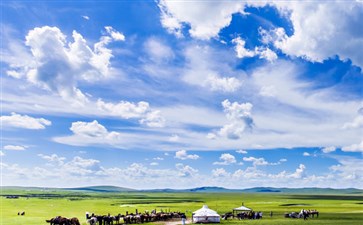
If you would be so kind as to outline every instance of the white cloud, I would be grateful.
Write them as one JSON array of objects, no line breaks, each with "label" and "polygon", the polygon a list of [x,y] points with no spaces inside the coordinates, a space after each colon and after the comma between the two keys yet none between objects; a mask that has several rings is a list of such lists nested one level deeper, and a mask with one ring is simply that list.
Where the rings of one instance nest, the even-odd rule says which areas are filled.
[{"label": "white cloud", "polygon": [[188,155],[186,150],[179,150],[181,151],[177,151],[175,154],[175,158],[183,160],[185,160],[189,159],[194,160],[199,159],[199,156],[195,154],[192,154]]},{"label": "white cloud", "polygon": [[224,168],[218,168],[213,170],[212,171],[212,176],[215,177],[228,177],[230,176],[230,172],[229,174]]},{"label": "white cloud", "polygon": [[5,153],[4,152],[0,150],[0,157],[6,156],[5,155]]},{"label": "white cloud", "polygon": [[[300,56],[313,61],[322,61],[338,54],[341,59],[351,59],[355,65],[363,67],[362,55],[361,51],[357,51],[363,44],[363,39],[359,32],[356,31],[363,19],[363,5],[358,0],[349,4],[340,1],[318,2],[320,3],[305,1],[276,1],[272,2],[268,1],[249,1],[219,2],[201,1],[197,3],[165,0],[160,0],[158,5],[161,9],[161,21],[163,26],[170,32],[182,37],[182,30],[184,22],[190,26],[189,32],[192,37],[205,40],[213,37],[217,37],[221,29],[228,26],[234,13],[242,13],[245,6],[253,7],[276,6],[281,15],[291,21],[294,32],[291,36],[288,36],[280,29],[279,39],[265,37],[261,39],[266,43],[274,39],[275,47],[279,48],[286,54],[294,56]],[[268,57],[265,52],[263,57]],[[338,47],[335,43],[341,43]]]},{"label": "white cloud", "polygon": [[243,58],[259,56],[260,59],[265,59],[270,62],[277,60],[277,54],[269,48],[261,46],[257,47],[253,50],[246,49],[245,46],[246,42],[240,37],[238,37],[234,39],[233,38],[232,43],[235,44],[235,49],[238,58]]},{"label": "white cloud", "polygon": [[106,78],[110,76],[110,60],[113,56],[111,50],[105,46],[113,41],[119,41],[124,40],[123,35],[115,30],[111,27],[105,27],[106,31],[110,36],[102,36],[92,49],[82,35],[75,31],[72,33],[73,42],[67,42],[66,36],[59,28],[55,27],[43,26],[45,27],[37,27],[29,31],[27,35],[25,44],[30,48],[31,53],[28,64],[10,63],[9,75],[19,78],[24,77],[29,81],[46,89],[56,93],[64,99],[75,105],[83,105],[87,103],[88,99],[77,86],[79,80],[93,81]]},{"label": "white cloud", "polygon": [[[293,35],[289,36],[284,35],[284,38],[275,41],[275,46],[279,48],[286,54],[294,56],[300,56],[312,61],[316,61],[320,62],[328,58],[338,55],[342,59],[351,59],[355,65],[363,67],[362,55],[361,51],[357,51],[363,44],[363,37],[355,31],[363,18],[363,4],[357,1],[350,4],[345,4],[344,2],[336,1],[334,2],[319,2],[318,4],[311,2],[275,2],[279,10],[291,20],[294,31]],[[337,46],[336,43],[342,43]]]},{"label": "white cloud", "polygon": [[213,140],[217,138],[217,135],[213,133],[208,133],[206,137],[208,139],[209,139]]},{"label": "white cloud", "polygon": [[244,150],[240,149],[240,150],[235,151],[240,154],[247,154],[248,152]]},{"label": "white cloud", "polygon": [[259,92],[260,95],[266,97],[275,97],[277,93],[277,91],[275,87],[276,86],[269,85],[271,86],[262,86]]},{"label": "white cloud", "polygon": [[358,111],[358,115],[356,116],[352,122],[345,123],[342,128],[345,129],[350,129],[359,128],[363,127],[363,108],[360,108]]},{"label": "white cloud", "polygon": [[51,121],[47,120],[43,118],[37,118],[31,117],[27,115],[23,115],[17,114],[13,112],[10,116],[1,116],[0,119],[2,126],[7,127],[12,127],[28,129],[45,129],[46,127],[51,125]]},{"label": "white cloud", "polygon": [[108,102],[104,102],[103,100],[99,99],[97,102],[97,107],[101,110],[108,113],[110,115],[119,117],[127,119],[134,118],[140,119],[139,122],[148,126],[149,127],[163,127],[165,124],[165,119],[161,116],[161,112],[158,110],[152,110],[150,107],[148,102],[141,101],[137,103],[130,102],[126,101],[122,101],[116,104]]},{"label": "white cloud", "polygon": [[121,133],[113,131],[109,132],[103,125],[99,124],[97,120],[90,122],[83,122],[81,121],[73,122],[70,128],[74,135],[70,136],[60,137],[54,137],[54,141],[65,144],[73,145],[78,146],[83,146],[103,144],[112,145],[120,145],[124,139],[123,138]]},{"label": "white cloud", "polygon": [[180,138],[178,135],[174,134],[170,136],[168,140],[172,142],[177,142],[181,139]]},{"label": "white cloud", "polygon": [[294,173],[289,175],[288,177],[299,179],[297,178],[303,178],[301,177],[305,176],[305,170],[306,168],[304,164],[300,164],[298,168],[296,169]]},{"label": "white cloud", "polygon": [[228,100],[224,100],[222,103],[223,108],[224,106],[224,111],[228,120],[230,123],[225,125],[220,129],[219,134],[224,137],[227,137],[231,139],[238,139],[242,138],[245,131],[253,129],[252,128],[253,124],[253,120],[251,115],[251,111],[253,106],[251,103],[244,103],[240,104],[237,102],[232,103]]},{"label": "white cloud", "polygon": [[260,166],[269,165],[269,163],[263,158],[247,157],[243,157],[243,161],[250,162],[254,163],[253,164],[253,166]]},{"label": "white cloud", "polygon": [[183,165],[182,163],[178,163],[176,164],[176,168],[178,171],[178,175],[181,177],[190,177],[195,176],[198,172],[198,170],[193,168],[188,165]]},{"label": "white cloud", "polygon": [[278,58],[277,54],[273,51],[271,49],[263,47],[259,47],[255,49],[255,53],[260,57],[258,58],[264,59],[268,60],[266,61],[272,62],[276,61]]},{"label": "white cloud", "polygon": [[322,149],[322,152],[325,153],[330,153],[336,151],[336,147],[334,146],[329,146],[331,147],[326,147]]},{"label": "white cloud", "polygon": [[[230,93],[239,90],[242,85],[242,79],[244,72],[240,71],[236,71],[230,66],[229,62],[233,63],[231,58],[230,60],[230,53],[227,51],[223,51],[215,49],[207,45],[191,45],[184,49],[184,56],[187,62],[186,66],[181,69],[182,75],[182,80],[187,83],[190,84],[203,87],[212,91],[217,91],[226,92]],[[220,58],[224,58],[226,60],[217,60]]]},{"label": "white cloud", "polygon": [[164,127],[166,122],[164,118],[161,114],[161,111],[157,110],[155,110],[147,113],[145,117],[140,120],[140,123],[143,124],[144,124],[149,127]]},{"label": "white cloud", "polygon": [[49,155],[39,154],[38,155],[38,156],[45,160],[46,160],[51,163],[56,163],[58,165],[63,165],[65,160],[67,159],[65,157],[61,157],[56,154]]},{"label": "white cloud", "polygon": [[161,40],[158,39],[153,37],[154,38],[150,38],[145,42],[144,47],[148,55],[151,60],[157,63],[164,63],[173,59],[174,58],[174,54],[172,49],[161,41]]},{"label": "white cloud", "polygon": [[363,164],[363,160],[361,159],[354,158],[348,157],[344,157],[337,159],[339,163],[339,164],[331,166],[329,169],[335,173],[337,173],[333,175],[335,175],[336,179],[343,183],[348,184],[349,184],[352,180],[354,185],[355,184],[362,183],[363,179],[363,168],[361,165]]},{"label": "white cloud", "polygon": [[158,5],[161,10],[161,23],[168,31],[177,35],[178,37],[182,36],[183,23],[188,24],[190,27],[189,34],[193,37],[204,40],[209,38],[216,37],[221,29],[229,25],[232,19],[232,13],[243,12],[243,4],[240,2],[220,2],[200,1],[196,2],[180,1],[160,0]]},{"label": "white cloud", "polygon": [[362,141],[358,144],[354,144],[347,146],[342,147],[342,151],[347,152],[362,152],[363,154],[363,141]]},{"label": "white cloud", "polygon": [[234,156],[228,153],[226,153],[222,154],[219,158],[220,160],[219,162],[215,162],[212,164],[217,165],[228,165],[236,163],[236,160]]},{"label": "white cloud", "polygon": [[20,151],[26,150],[27,147],[26,146],[14,145],[6,145],[2,148],[5,150],[9,150]]},{"label": "white cloud", "polygon": [[161,157],[160,157],[156,157],[152,159],[157,160],[161,161],[165,159]]},{"label": "white cloud", "polygon": [[86,19],[84,20],[89,20],[90,19],[89,16],[83,15],[82,18]]},{"label": "white cloud", "polygon": [[152,162],[151,161],[150,166],[158,166],[160,164],[157,162]]},{"label": "white cloud", "polygon": [[245,41],[240,37],[238,37],[234,39],[233,38],[232,43],[236,44],[235,45],[235,49],[238,58],[253,57],[255,56],[255,52],[247,49],[245,47]]},{"label": "white cloud", "polygon": [[311,154],[307,152],[305,152],[304,151],[303,156],[311,156]]},{"label": "white cloud", "polygon": [[207,79],[205,80],[204,84],[205,86],[209,86],[211,90],[216,91],[230,92],[234,92],[239,89],[242,85],[242,84],[237,78],[233,77],[220,77],[216,75],[209,75]]},{"label": "white cloud", "polygon": [[114,27],[109,26],[105,26],[105,29],[107,33],[111,36],[113,40],[118,41],[125,41],[125,36],[121,33],[113,28]]}]

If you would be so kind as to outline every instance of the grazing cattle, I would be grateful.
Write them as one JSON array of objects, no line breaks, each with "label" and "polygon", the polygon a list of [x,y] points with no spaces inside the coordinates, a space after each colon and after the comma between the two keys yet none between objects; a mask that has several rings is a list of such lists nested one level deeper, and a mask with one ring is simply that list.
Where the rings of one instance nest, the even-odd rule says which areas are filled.
[{"label": "grazing cattle", "polygon": [[23,212],[18,212],[18,215],[23,216],[25,215],[25,211],[21,211]]},{"label": "grazing cattle", "polygon": [[49,220],[46,220],[47,223],[50,223],[50,225],[71,225],[70,222],[70,220],[64,217],[58,216]]},{"label": "grazing cattle", "polygon": [[80,223],[78,219],[79,218],[74,217],[70,219],[69,218],[70,224],[71,225],[80,225]]}]

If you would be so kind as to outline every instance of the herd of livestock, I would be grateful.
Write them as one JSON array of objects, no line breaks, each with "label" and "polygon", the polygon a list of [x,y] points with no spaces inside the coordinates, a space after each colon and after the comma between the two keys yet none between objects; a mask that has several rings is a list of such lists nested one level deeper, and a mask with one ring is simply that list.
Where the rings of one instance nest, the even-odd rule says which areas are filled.
[{"label": "herd of livestock", "polygon": [[[150,213],[147,212],[143,213],[137,213],[133,214],[133,213],[125,215],[119,214],[115,216],[109,214],[107,215],[97,215],[93,213],[86,213],[86,219],[88,224],[93,225],[109,225],[128,224],[132,224],[148,222],[166,221],[172,219],[176,218],[180,218],[186,214],[178,212],[156,212],[154,211]],[[58,216],[46,221],[48,223],[51,225],[80,225],[78,218],[69,218]]]}]

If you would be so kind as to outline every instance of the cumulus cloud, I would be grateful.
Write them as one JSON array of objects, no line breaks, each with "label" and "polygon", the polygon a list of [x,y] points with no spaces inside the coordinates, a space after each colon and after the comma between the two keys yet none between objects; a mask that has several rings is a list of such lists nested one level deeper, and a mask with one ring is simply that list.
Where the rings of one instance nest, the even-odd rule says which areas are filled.
[{"label": "cumulus cloud", "polygon": [[[363,38],[357,30],[363,18],[363,5],[358,0],[349,4],[340,1],[318,2],[320,3],[305,1],[273,1],[248,1],[218,2],[202,1],[195,3],[165,0],[160,0],[158,5],[161,9],[161,23],[170,32],[182,36],[183,24],[190,26],[189,33],[192,37],[204,40],[217,37],[220,30],[230,24],[233,13],[243,13],[244,7],[256,7],[275,6],[282,16],[291,21],[294,32],[291,36],[287,36],[283,28],[273,28],[274,32],[279,32],[275,38],[269,38],[274,45],[288,55],[302,57],[312,61],[321,61],[337,55],[342,59],[351,59],[355,65],[363,67],[362,52],[355,49],[360,49],[363,44]],[[273,54],[268,56],[269,52],[264,52],[262,57],[270,57],[274,58]],[[268,37],[261,38],[267,43]],[[335,43],[341,43],[338,47]]]},{"label": "cumulus cloud", "polygon": [[177,151],[175,154],[175,158],[183,160],[185,160],[189,159],[194,160],[199,159],[199,156],[195,154],[192,154],[188,155],[186,150],[179,150],[181,151]]},{"label": "cumulus cloud", "polygon": [[311,156],[311,154],[307,152],[305,152],[304,151],[303,156]]},{"label": "cumulus cloud", "polygon": [[235,151],[240,154],[247,154],[248,152],[244,150],[240,149],[240,150]]},{"label": "cumulus cloud", "polygon": [[27,129],[33,129],[35,130],[40,129],[44,129],[52,124],[51,121],[47,120],[43,118],[36,118],[25,115],[17,114],[13,112],[10,116],[1,116],[0,119],[2,126],[7,127],[11,127]]},{"label": "cumulus cloud", "polygon": [[61,143],[78,146],[82,146],[102,144],[114,145],[121,144],[123,139],[121,133],[113,131],[109,132],[102,124],[99,124],[97,120],[90,122],[85,122],[81,121],[73,122],[70,129],[73,133],[73,136],[58,137],[54,138],[55,141]]},{"label": "cumulus cloud", "polygon": [[150,166],[158,166],[160,164],[157,162],[152,162],[151,161]]},{"label": "cumulus cloud", "polygon": [[109,26],[105,26],[105,28],[106,32],[110,35],[113,40],[118,41],[125,41],[125,36],[121,33],[113,28],[114,27]]},{"label": "cumulus cloud", "polygon": [[229,174],[224,168],[216,168],[218,169],[213,169],[212,172],[212,176],[215,177],[226,177],[230,176],[230,172]]},{"label": "cumulus cloud", "polygon": [[12,63],[8,75],[18,78],[24,77],[29,81],[46,89],[56,93],[64,99],[69,101],[76,105],[83,105],[88,102],[88,99],[77,86],[79,80],[93,81],[105,78],[110,75],[110,60],[113,56],[111,50],[105,46],[113,41],[124,41],[124,36],[111,27],[105,27],[107,35],[100,38],[100,41],[94,44],[93,48],[89,46],[83,36],[74,30],[72,34],[73,41],[68,42],[65,34],[57,27],[42,26],[34,28],[28,32],[25,43],[29,48],[31,52],[31,62],[27,65]]},{"label": "cumulus cloud", "polygon": [[235,50],[238,58],[245,58],[257,56],[261,59],[265,59],[270,62],[277,60],[277,54],[273,51],[270,48],[261,46],[257,47],[254,48],[254,50],[250,50],[246,48],[245,47],[245,41],[240,37],[238,37],[234,39],[233,38],[232,43],[235,44]]},{"label": "cumulus cloud", "polygon": [[342,147],[342,151],[347,152],[362,152],[363,154],[363,141],[358,144],[354,144],[347,146]]},{"label": "cumulus cloud", "polygon": [[305,170],[306,168],[304,164],[300,164],[298,168],[296,169],[294,173],[290,174],[288,177],[299,179],[297,178],[303,178],[301,177],[305,176]]},{"label": "cumulus cloud", "polygon": [[58,165],[63,165],[65,160],[67,159],[65,157],[61,157],[56,154],[49,155],[39,154],[38,155],[39,157],[51,163],[54,163]]},{"label": "cumulus cloud", "polygon": [[198,170],[191,167],[192,166],[181,164],[183,163],[178,163],[176,164],[176,168],[178,171],[178,175],[181,177],[190,177],[195,176],[198,172]]},{"label": "cumulus cloud", "polygon": [[330,153],[336,151],[336,147],[334,146],[329,146],[331,147],[326,147],[322,149],[322,152],[325,153]]},{"label": "cumulus cloud", "polygon": [[206,1],[192,2],[187,2],[164,0],[160,0],[158,5],[161,10],[161,21],[163,26],[168,29],[168,31],[177,35],[178,36],[182,35],[183,24],[188,24],[190,27],[189,34],[193,37],[205,40],[217,36],[221,28],[228,26],[232,19],[232,14],[238,12],[243,12],[243,4],[239,2],[212,2]]},{"label": "cumulus cloud", "polygon": [[146,125],[150,127],[163,127],[165,124],[165,119],[161,116],[161,112],[157,110],[152,110],[150,107],[148,102],[141,101],[137,103],[130,102],[126,101],[122,101],[116,104],[108,102],[104,102],[103,100],[99,99],[97,102],[97,107],[103,111],[108,113],[110,115],[119,117],[127,119],[133,118],[140,119],[139,122]]},{"label": "cumulus cloud", "polygon": [[[280,32],[279,39],[274,39],[274,45],[288,55],[303,57],[312,61],[322,62],[324,60],[337,55],[342,59],[351,59],[355,65],[363,67],[362,54],[358,49],[363,45],[363,39],[357,30],[358,25],[363,18],[363,4],[357,1],[347,5],[338,1],[333,2],[320,2],[316,4],[312,2],[274,2],[279,11],[290,19],[293,26],[294,32],[291,36],[287,36],[281,29],[275,31]],[[337,46],[336,43],[342,43]]]},{"label": "cumulus cloud", "polygon": [[236,163],[236,160],[234,156],[228,153],[225,153],[223,154],[219,157],[220,161],[212,163],[215,165],[228,165]]},{"label": "cumulus cloud", "polygon": [[219,131],[219,135],[232,139],[239,139],[243,137],[244,132],[245,132],[252,129],[253,125],[253,119],[251,113],[251,112],[253,105],[250,103],[242,103],[234,102],[232,103],[228,100],[224,100],[222,103],[223,108],[224,106],[224,111],[229,122],[229,124],[224,125]]},{"label": "cumulus cloud", "polygon": [[20,151],[26,150],[27,147],[26,146],[16,145],[6,145],[2,148],[5,150],[9,150]]},{"label": "cumulus cloud", "polygon": [[247,157],[243,157],[243,161],[250,162],[252,162],[253,166],[260,166],[269,165],[269,163],[263,158]]},{"label": "cumulus cloud", "polygon": [[245,47],[245,41],[240,37],[238,37],[234,39],[233,38],[232,43],[235,44],[235,50],[238,58],[253,57],[255,56],[255,52],[247,49]]}]

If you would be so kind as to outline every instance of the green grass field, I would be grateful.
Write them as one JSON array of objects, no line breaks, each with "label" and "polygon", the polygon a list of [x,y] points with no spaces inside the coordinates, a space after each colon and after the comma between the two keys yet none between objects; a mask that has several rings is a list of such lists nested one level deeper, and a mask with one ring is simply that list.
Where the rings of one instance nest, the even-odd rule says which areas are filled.
[{"label": "green grass field", "polygon": [[[289,224],[326,224],[349,225],[363,225],[363,195],[299,195],[271,193],[256,194],[246,193],[147,193],[141,192],[119,193],[68,192],[52,191],[48,192],[34,191],[8,190],[3,190],[3,195],[10,194],[14,194],[25,195],[17,199],[8,199],[1,196],[1,214],[0,224],[5,225],[38,225],[47,224],[44,220],[60,215],[67,217],[78,217],[83,225],[86,225],[85,212],[93,212],[97,214],[105,214],[109,213],[114,214],[139,211],[140,212],[155,210],[186,212],[189,219],[192,212],[200,208],[203,204],[207,204],[211,209],[215,210],[220,214],[232,211],[233,208],[241,206],[242,202],[246,206],[251,208],[256,211],[262,211],[264,218],[261,220],[221,220],[221,224],[273,224],[278,225]],[[282,217],[285,212],[299,212],[302,208],[309,209],[317,209],[320,213],[319,218],[310,219],[306,221],[302,219],[290,219]],[[26,211],[25,216],[17,216],[18,211]],[[273,217],[270,219],[270,211],[273,211]]]}]

